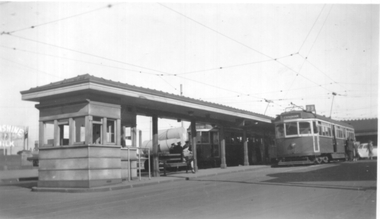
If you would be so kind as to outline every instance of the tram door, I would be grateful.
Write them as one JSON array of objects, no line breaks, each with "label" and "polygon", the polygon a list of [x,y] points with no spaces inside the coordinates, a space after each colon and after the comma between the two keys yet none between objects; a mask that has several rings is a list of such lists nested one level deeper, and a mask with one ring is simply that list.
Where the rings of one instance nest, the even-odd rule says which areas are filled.
[{"label": "tram door", "polygon": [[312,122],[313,124],[313,140],[314,152],[320,152],[320,141],[319,136],[318,127],[316,123],[316,121]]},{"label": "tram door", "polygon": [[332,142],[333,146],[333,149],[334,153],[337,152],[337,147],[336,132],[336,128],[337,127],[333,126],[332,130],[333,134],[332,132],[333,138]]}]

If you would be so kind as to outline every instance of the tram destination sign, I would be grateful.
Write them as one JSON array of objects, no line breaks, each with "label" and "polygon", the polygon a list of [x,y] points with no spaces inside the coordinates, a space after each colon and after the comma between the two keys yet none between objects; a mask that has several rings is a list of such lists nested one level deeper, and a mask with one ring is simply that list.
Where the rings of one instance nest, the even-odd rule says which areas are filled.
[{"label": "tram destination sign", "polygon": [[293,114],[283,115],[282,118],[283,120],[287,120],[292,119],[301,118],[301,115],[298,113]]}]

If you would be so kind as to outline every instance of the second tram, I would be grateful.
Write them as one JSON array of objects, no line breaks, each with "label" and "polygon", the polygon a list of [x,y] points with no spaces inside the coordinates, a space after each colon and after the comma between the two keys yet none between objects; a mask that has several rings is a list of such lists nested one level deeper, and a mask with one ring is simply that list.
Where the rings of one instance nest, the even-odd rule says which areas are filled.
[{"label": "second tram", "polygon": [[353,126],[343,122],[338,121],[306,111],[291,111],[283,113],[275,118],[274,123],[275,127],[276,149],[275,161],[280,165],[299,164],[326,163],[332,160],[346,160],[345,146],[346,140],[349,138],[355,140],[354,130]]}]

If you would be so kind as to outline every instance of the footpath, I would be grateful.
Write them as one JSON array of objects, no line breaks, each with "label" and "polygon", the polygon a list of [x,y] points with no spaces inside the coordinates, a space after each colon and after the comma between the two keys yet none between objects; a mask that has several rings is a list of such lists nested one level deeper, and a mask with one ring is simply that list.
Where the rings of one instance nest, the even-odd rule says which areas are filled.
[{"label": "footpath", "polygon": [[41,192],[63,192],[76,193],[95,192],[110,191],[146,186],[162,183],[177,181],[186,180],[211,176],[227,174],[237,172],[251,171],[259,168],[263,168],[267,166],[261,165],[255,166],[242,166],[228,167],[224,169],[220,168],[201,169],[196,173],[186,173],[185,171],[169,172],[168,171],[167,176],[149,177],[146,172],[142,173],[142,177],[136,177],[129,181],[128,179],[118,184],[99,187],[89,188],[37,188],[38,173],[38,169],[14,170],[8,170],[0,171],[0,186],[14,186],[26,184],[30,185],[32,187],[32,191]]}]

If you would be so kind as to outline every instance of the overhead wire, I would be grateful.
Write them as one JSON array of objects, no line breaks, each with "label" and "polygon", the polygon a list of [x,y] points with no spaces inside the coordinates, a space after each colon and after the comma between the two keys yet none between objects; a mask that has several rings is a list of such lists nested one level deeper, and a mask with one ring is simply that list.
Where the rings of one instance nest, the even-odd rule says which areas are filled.
[{"label": "overhead wire", "polygon": [[[144,68],[146,67],[143,67],[120,61],[92,54],[63,47],[47,43],[31,39],[11,34],[6,34],[10,36],[11,36],[25,40],[50,46],[78,53],[106,60],[114,62],[119,63],[130,65],[138,67]],[[240,93],[242,92],[234,91],[216,86],[201,82],[184,77],[180,76],[177,77],[192,81],[206,85],[216,88],[225,90],[231,92],[236,93]],[[145,69],[147,69],[158,72],[160,72],[163,74],[155,74],[158,76],[171,75],[176,76],[176,75],[148,68]],[[140,73],[142,73],[141,70]],[[168,83],[167,80],[166,83]]]},{"label": "overhead wire", "polygon": [[54,23],[65,20],[91,13],[101,10],[105,9],[106,8],[110,8],[114,6],[114,5],[121,4],[125,4],[123,3],[116,3],[114,4],[109,4],[105,6],[88,11],[73,15],[55,20],[39,24],[38,24],[23,28],[11,31],[4,31],[0,34],[10,34],[29,29],[34,29],[34,28],[49,24]]},{"label": "overhead wire", "polygon": [[[223,66],[212,68],[201,70],[192,71],[181,73],[175,74],[178,75],[184,75],[197,73],[211,71],[217,70],[221,70],[231,68],[239,67],[243,66],[250,65],[267,62],[273,61],[273,59],[266,59],[268,60],[264,60],[253,62],[244,63],[240,64],[225,66]],[[291,54],[289,55],[284,56],[280,57],[275,58],[277,59],[281,59],[289,57],[294,55],[296,54]]]},{"label": "overhead wire", "polygon": [[[307,57],[310,53],[316,42],[323,28],[324,27],[328,17],[329,17],[332,7],[331,7],[320,29],[306,57],[303,61],[301,66],[299,72],[301,72],[301,70],[307,59]],[[306,37],[297,54],[299,55],[300,51],[302,48],[304,44],[307,40],[309,36],[309,35],[317,22],[318,21],[320,16],[326,5],[324,5],[324,6],[321,10],[310,30]],[[291,88],[292,87],[294,83],[297,78],[298,77],[295,77],[291,84],[289,88]],[[312,81],[305,77],[301,74],[300,74],[301,76],[310,81],[314,83],[316,82]],[[286,96],[288,92],[287,92],[285,96]],[[323,89],[327,90],[326,88]],[[299,74],[295,75],[298,76],[298,75]],[[333,82],[335,81],[333,80],[332,80]],[[330,89],[329,91],[331,91]]]},{"label": "overhead wire", "polygon": [[[240,64],[232,66],[226,66],[218,68],[190,72],[186,72],[183,74],[189,74],[197,72],[214,70],[232,67],[236,67],[240,66],[263,62],[270,61],[274,60],[288,68],[294,72],[298,74],[296,71],[281,63],[276,60],[280,58],[277,58],[273,59],[273,58],[262,53],[245,44],[239,42],[239,41],[235,40],[232,38],[225,35],[218,31],[211,28],[208,29],[212,30],[228,38],[232,40],[261,54],[272,59],[268,60],[260,61],[257,62]],[[111,61],[118,62],[124,64],[130,65],[136,67],[143,68],[145,67],[135,65],[128,63],[122,62],[115,60],[109,59],[105,57],[97,56],[94,57],[101,58]],[[236,93],[242,93],[240,92],[234,91],[204,83],[198,81],[192,80],[192,81],[217,88]],[[155,74],[158,76],[165,76],[163,75],[172,76],[176,76],[176,74],[172,74],[147,68],[145,68],[153,71],[161,73],[162,74]],[[64,18],[62,19],[44,23],[43,24],[35,25],[35,27],[40,26],[51,23],[56,22],[67,19],[77,16],[79,16],[79,14],[73,16]],[[192,20],[197,23],[203,26],[209,28],[205,25],[204,25],[192,19]],[[88,53],[82,52],[82,54],[90,55]],[[191,80],[187,78],[183,77],[181,77],[187,80]],[[22,29],[11,32],[13,33],[17,31],[22,31],[20,30]],[[171,8],[169,8],[159,3],[161,5],[169,9]],[[10,34],[7,35],[14,36],[16,35]],[[71,49],[63,48],[61,49],[65,49],[69,50]],[[47,45],[51,45],[46,43],[45,43]],[[188,17],[188,19],[191,19],[191,18]],[[23,29],[27,29],[29,28],[25,28]],[[264,98],[260,98],[258,99],[262,99]],[[59,46],[55,46],[58,47],[59,49]],[[86,12],[89,13],[91,12]],[[84,14],[86,13],[81,13]],[[257,98],[259,97],[254,97]]]},{"label": "overhead wire", "polygon": [[208,29],[233,41],[256,52],[268,58],[273,59],[273,57],[271,57],[249,46],[234,39],[212,28],[206,25],[201,23],[190,17],[185,15],[186,14],[180,13],[180,12],[173,9],[161,3],[156,3],[163,7],[176,13],[198,24]]},{"label": "overhead wire", "polygon": [[49,75],[60,79],[64,79],[63,78],[49,73],[42,71],[38,69],[33,68],[29,66],[16,62],[12,60],[10,60],[6,58],[0,57],[0,59],[2,59],[15,64],[22,66],[26,68],[32,69],[32,70],[40,72],[44,74]]},{"label": "overhead wire", "polygon": [[60,56],[49,54],[37,52],[29,50],[21,49],[17,47],[10,47],[2,45],[0,45],[0,48],[4,48],[15,51],[22,51],[20,52],[30,53],[34,54],[47,56],[57,58],[64,59],[72,61],[80,62],[99,66],[106,67],[123,70],[134,72],[142,74],[153,75],[158,75],[157,73],[147,72],[139,70],[130,69],[121,67],[119,67],[108,65],[92,62],[81,60],[71,58]]},{"label": "overhead wire", "polygon": [[[228,96],[220,97],[204,98],[202,98],[206,100],[215,99],[225,99],[230,98],[243,97],[248,96],[248,94],[240,94],[242,95]],[[283,90],[278,90],[274,91],[271,91],[259,93],[250,93],[249,95],[259,95],[275,93],[281,93],[285,91]],[[314,88],[309,86],[310,87],[304,87],[293,89],[291,91],[307,89]],[[330,83],[326,84],[321,85],[324,86],[332,84],[333,83]],[[319,85],[317,86],[313,86],[315,87],[319,87]]]},{"label": "overhead wire", "polygon": [[[328,78],[335,83],[337,82],[331,78],[331,77],[326,74],[316,66],[308,60],[308,57],[316,42],[319,36],[322,31],[323,27],[324,27],[328,17],[329,17],[330,14],[333,7],[333,5],[332,5],[319,31],[312,45],[309,50],[309,51],[306,56],[301,55],[299,50],[299,52],[297,54],[307,62]],[[340,86],[345,89],[341,84]]]},{"label": "overhead wire", "polygon": [[[20,51],[32,53],[41,55],[41,54],[43,55],[60,58],[69,60],[73,61],[84,62],[84,63],[96,65],[105,67],[114,68],[122,70],[132,71],[142,73],[153,75],[157,76],[167,84],[172,87],[175,89],[173,90],[177,90],[177,89],[162,77],[154,73],[148,73],[136,70],[129,69],[118,67],[112,66],[96,63],[80,60],[68,58],[60,56],[39,53],[27,50],[12,48],[1,45],[0,46],[0,47],[14,50],[15,51]],[[50,75],[54,76],[54,75],[44,72],[42,73]],[[35,69],[33,70],[40,71],[36,69]],[[9,60],[7,60],[11,62],[13,61]],[[23,65],[26,67],[29,67],[27,66]],[[29,68],[31,68],[30,66]]]},{"label": "overhead wire", "polygon": [[298,54],[307,40],[314,27],[323,11],[326,5],[324,5],[315,21],[314,22],[314,23],[308,33],[306,37],[305,38],[305,39],[301,45],[298,51]]},{"label": "overhead wire", "polygon": [[[198,21],[186,15],[167,6],[163,4],[159,3],[156,3],[163,7],[180,15],[200,25],[220,35],[226,38],[231,40],[236,43],[241,45],[262,55],[275,61],[286,68],[290,70],[298,75],[300,75],[309,81],[315,84],[319,84],[317,83],[297,72],[291,68],[284,64],[280,62],[276,59],[255,49],[228,36]],[[326,88],[323,89],[327,90]]]},{"label": "overhead wire", "polygon": [[71,49],[72,48],[67,48],[60,46],[32,39],[27,38],[12,34],[6,34],[9,36],[37,43],[50,46],[53,47],[69,51],[74,52],[85,55],[93,57],[102,59],[113,62],[122,64],[129,65],[134,67],[148,70],[156,72],[163,74],[173,75],[166,72],[161,71],[145,67],[129,63],[122,61],[117,60],[108,58],[103,56],[92,54],[85,52],[77,50]]}]

